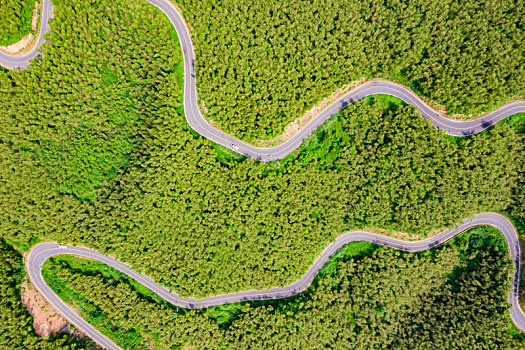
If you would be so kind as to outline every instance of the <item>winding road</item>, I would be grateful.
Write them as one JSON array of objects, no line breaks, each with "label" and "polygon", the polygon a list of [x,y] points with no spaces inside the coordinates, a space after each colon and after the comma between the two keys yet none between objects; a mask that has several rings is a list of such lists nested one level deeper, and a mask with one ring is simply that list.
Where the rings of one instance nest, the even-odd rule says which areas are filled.
[{"label": "winding road", "polygon": [[[469,228],[479,225],[490,225],[502,232],[508,244],[510,254],[515,266],[509,300],[511,307],[511,318],[518,328],[525,331],[525,316],[518,303],[518,286],[520,250],[517,232],[510,221],[501,215],[493,213],[483,213],[454,227],[428,239],[414,242],[403,241],[365,231],[354,231],[343,234],[334,242],[328,245],[301,279],[288,286],[261,290],[253,290],[209,297],[197,300],[193,298],[185,299],[155,283],[149,278],[132,270],[129,266],[113,258],[83,247],[62,246],[55,243],[41,243],[33,247],[26,258],[26,267],[31,281],[47,300],[74,325],[103,347],[110,349],[119,349],[119,347],[76,314],[46,285],[42,275],[42,264],[51,257],[62,254],[69,254],[97,260],[117,269],[153,291],[167,301],[179,307],[195,309],[236,302],[285,298],[295,295],[305,290],[331,256],[344,245],[356,241],[365,241],[382,245],[396,249],[413,252],[429,249],[444,243]],[[388,94],[399,98],[417,108],[423,117],[429,120],[438,128],[450,135],[461,136],[476,134],[505,118],[516,113],[525,112],[525,101],[514,102],[475,120],[467,121],[457,121],[444,118],[427,105],[416,95],[402,86],[386,81],[372,81],[355,88],[323,110],[311,121],[289,140],[277,146],[269,148],[260,148],[245,143],[212,127],[201,114],[197,102],[196,78],[194,68],[195,57],[189,31],[182,17],[168,0],[147,0],[166,14],[177,32],[183,53],[184,67],[184,108],[187,121],[194,130],[203,136],[248,157],[263,161],[276,160],[284,157],[300,146],[307,137],[329,118],[350,104],[366,96],[377,94]],[[10,69],[20,69],[28,67],[32,58],[40,55],[38,51],[44,41],[43,36],[48,30],[48,19],[52,17],[53,8],[50,0],[43,0],[43,5],[41,27],[37,45],[32,51],[24,56],[11,56],[0,53],[0,65]]]},{"label": "winding road", "polygon": [[82,247],[63,246],[56,243],[41,243],[34,246],[26,257],[26,266],[30,279],[38,291],[72,324],[84,332],[92,339],[100,345],[108,349],[121,349],[78,315],[54,293],[46,283],[42,275],[42,266],[46,260],[56,255],[69,254],[99,261],[120,271],[149,289],[168,302],[182,308],[195,309],[231,303],[259,300],[281,299],[293,296],[307,289],[321,269],[334,254],[342,247],[350,242],[364,241],[400,250],[411,252],[423,251],[441,245],[463,232],[475,226],[486,225],[494,227],[502,233],[508,245],[509,253],[515,267],[508,299],[511,305],[510,316],[515,325],[525,332],[525,316],[518,302],[520,249],[518,237],[516,230],[510,221],[502,215],[494,213],[482,213],[428,239],[409,242],[365,231],[355,231],[344,233],[326,247],[303,276],[296,282],[288,286],[259,290],[252,290],[220,295],[199,299],[182,297],[157,284],[153,280],[146,276],[133,271],[130,266],[111,257],[103,255],[93,250]]},{"label": "winding road", "polygon": [[[404,87],[388,81],[372,81],[355,88],[324,109],[305,126],[287,141],[274,147],[266,148],[257,147],[246,143],[214,128],[207,121],[200,112],[197,101],[196,76],[194,68],[195,56],[190,34],[182,16],[168,0],[147,0],[165,13],[176,30],[183,53],[184,69],[184,111],[187,122],[196,132],[208,139],[247,157],[262,161],[269,161],[283,158],[299,147],[308,136],[327,120],[350,104],[364,97],[377,94],[387,94],[400,98],[405,102],[416,107],[424,118],[429,120],[439,129],[445,130],[447,134],[455,136],[465,136],[475,134],[480,132],[497,122],[513,114],[525,112],[525,101],[519,101],[504,106],[478,119],[467,121],[458,121],[445,118],[436,112],[411,91]],[[30,63],[30,59],[37,55],[36,51],[43,42],[42,36],[48,31],[47,19],[52,17],[52,5],[50,0],[43,0],[43,13],[44,17],[41,23],[40,37],[36,48],[28,55],[21,57],[13,57],[0,53],[0,65],[10,69],[26,68]]]}]

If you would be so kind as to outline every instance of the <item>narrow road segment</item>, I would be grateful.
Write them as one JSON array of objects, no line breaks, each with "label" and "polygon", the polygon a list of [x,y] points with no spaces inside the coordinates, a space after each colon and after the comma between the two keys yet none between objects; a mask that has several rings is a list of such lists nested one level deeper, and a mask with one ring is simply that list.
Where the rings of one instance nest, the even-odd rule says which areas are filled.
[{"label": "narrow road segment", "polygon": [[[467,136],[481,132],[495,123],[511,115],[518,113],[525,113],[525,101],[518,101],[504,106],[478,119],[467,121],[461,121],[449,119],[442,116],[430,107],[411,91],[404,87],[392,82],[378,80],[369,82],[355,88],[324,109],[305,126],[287,141],[274,147],[264,148],[253,146],[221,131],[211,126],[201,113],[198,105],[195,67],[195,57],[191,37],[187,26],[182,16],[169,0],[147,0],[162,11],[168,18],[177,32],[183,54],[184,68],[184,98],[183,102],[185,117],[188,123],[197,133],[210,140],[247,157],[262,161],[269,161],[282,159],[299,147],[307,137],[311,135],[316,129],[331,117],[352,103],[365,97],[377,94],[386,94],[394,96],[417,108],[423,117],[433,123],[436,128],[444,130],[447,134],[455,136]],[[37,47],[30,53],[21,57],[10,56],[0,53],[0,65],[10,69],[19,69],[28,67],[31,59],[37,55],[37,50],[43,41],[43,36],[48,30],[47,20],[52,17],[52,5],[50,0],[43,0],[43,9],[40,36]]]}]

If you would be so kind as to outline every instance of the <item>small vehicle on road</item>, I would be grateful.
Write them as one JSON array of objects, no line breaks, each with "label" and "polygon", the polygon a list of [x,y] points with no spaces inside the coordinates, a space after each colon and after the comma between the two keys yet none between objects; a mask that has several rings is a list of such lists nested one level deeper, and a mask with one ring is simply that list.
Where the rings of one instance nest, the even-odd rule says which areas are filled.
[{"label": "small vehicle on road", "polygon": [[239,150],[239,146],[238,146],[234,144],[230,144],[231,147],[235,150]]}]

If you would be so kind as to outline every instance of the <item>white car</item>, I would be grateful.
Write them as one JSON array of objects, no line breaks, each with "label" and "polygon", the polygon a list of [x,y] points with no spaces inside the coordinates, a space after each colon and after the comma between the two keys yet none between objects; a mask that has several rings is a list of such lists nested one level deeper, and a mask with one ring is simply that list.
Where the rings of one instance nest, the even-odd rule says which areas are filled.
[{"label": "white car", "polygon": [[237,145],[233,144],[231,144],[231,147],[235,150],[239,150],[239,147]]}]

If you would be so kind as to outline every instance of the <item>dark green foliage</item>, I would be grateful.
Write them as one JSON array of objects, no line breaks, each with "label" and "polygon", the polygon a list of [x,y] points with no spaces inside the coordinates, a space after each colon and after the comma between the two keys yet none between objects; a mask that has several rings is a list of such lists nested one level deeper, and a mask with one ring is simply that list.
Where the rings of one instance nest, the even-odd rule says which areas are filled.
[{"label": "dark green foliage", "polygon": [[88,348],[93,345],[90,341],[80,341],[68,335],[53,336],[45,341],[33,331],[33,319],[21,302],[20,291],[20,287],[24,274],[22,256],[7,245],[2,238],[0,240],[0,349],[47,349],[51,350],[62,349],[71,349]]},{"label": "dark green foliage", "polygon": [[246,159],[247,158],[243,156],[238,153],[231,150],[221,145],[214,143],[210,143],[211,147],[216,150],[217,154],[216,159],[218,161],[222,164],[228,166],[229,163],[234,162],[240,162]]},{"label": "dark green foliage", "polygon": [[517,113],[505,119],[504,122],[509,124],[519,132],[524,133],[525,131],[525,113]]},{"label": "dark green foliage", "polygon": [[229,133],[246,140],[269,139],[282,133],[285,125],[300,117],[314,105],[344,85],[363,77],[385,77],[406,84],[418,93],[447,106],[452,113],[474,113],[485,112],[515,97],[525,95],[525,59],[523,55],[525,4],[523,0],[486,1],[424,0],[409,1],[391,0],[380,1],[338,0],[271,0],[267,1],[215,0],[182,0],[177,2],[190,26],[196,51],[196,66],[199,95],[209,112],[207,117]]},{"label": "dark green foliage", "polygon": [[332,258],[323,267],[320,271],[319,274],[321,277],[327,275],[333,276],[337,274],[337,266],[340,261],[346,261],[351,258],[359,259],[360,257],[369,256],[377,247],[376,245],[366,242],[354,242],[344,246],[336,252]]},{"label": "dark green foliage", "polygon": [[[156,349],[167,349],[186,346],[202,349],[230,348],[235,349],[263,348],[304,349],[324,348],[339,349],[429,349],[516,349],[525,347],[524,341],[509,320],[507,299],[511,264],[499,233],[480,227],[472,230],[456,239],[446,246],[432,249],[428,255],[406,253],[361,242],[353,243],[329,262],[337,266],[337,273],[317,278],[314,284],[305,292],[290,299],[218,306],[207,310],[189,310],[183,314],[166,305],[146,298],[123,278],[114,279],[115,273],[97,270],[100,266],[94,263],[77,259],[71,263],[70,257],[61,258],[59,264],[53,261],[45,264],[43,269],[54,274],[52,278],[63,282],[100,310],[106,320],[123,329],[134,329],[133,334],[141,334],[146,343]],[[103,331],[113,339],[119,337],[110,331]]]},{"label": "dark green foliage", "polygon": [[[515,123],[499,123],[485,133],[464,139],[446,138],[412,108],[383,97],[370,98],[348,107],[305,143],[304,147],[284,160],[267,164],[234,155],[195,134],[182,116],[181,52],[172,27],[161,13],[146,2],[55,0],[55,17],[43,61],[36,60],[27,71],[0,71],[0,230],[7,239],[26,249],[40,239],[85,245],[113,255],[183,295],[198,296],[291,283],[301,276],[328,242],[347,229],[366,228],[406,231],[423,237],[481,211],[512,211],[516,217],[523,217],[523,137]],[[91,267],[62,266],[46,276],[79,306],[91,321],[113,334],[127,347],[154,345],[176,348],[188,344],[201,348],[269,348],[282,340],[282,348],[333,347],[372,347],[377,344],[399,348],[410,347],[405,342],[418,334],[417,344],[425,344],[428,335],[441,348],[515,347],[506,316],[506,266],[502,251],[484,243],[472,251],[457,253],[451,248],[417,256],[365,246],[341,251],[347,262],[332,262],[311,291],[285,302],[225,306],[211,310],[186,312],[159,302],[156,296],[113,272],[89,273]],[[447,62],[447,71],[434,61],[450,54],[443,48],[421,64],[403,56],[403,63],[378,55],[376,60],[363,59],[388,47],[384,31],[357,16],[355,21],[335,21],[348,26],[345,36],[362,31],[373,34],[364,45],[356,41],[358,55],[344,47],[324,47],[325,41],[315,40],[316,60],[302,66],[310,76],[301,79],[290,98],[282,72],[296,55],[291,55],[273,77],[264,77],[265,59],[250,68],[255,74],[251,87],[254,101],[261,101],[260,91],[270,91],[265,97],[276,103],[237,100],[236,81],[226,69],[217,81],[228,80],[230,91],[206,92],[209,76],[202,64],[197,75],[214,120],[223,109],[240,108],[243,116],[235,128],[255,130],[261,121],[268,121],[264,133],[270,135],[337,86],[363,74],[387,74],[392,67],[413,67],[394,76],[411,82],[424,74],[418,90],[456,108],[485,109],[487,101],[495,104],[520,91],[520,59],[507,62],[514,52],[507,31],[500,32],[504,39],[492,42],[494,50],[506,45],[502,55],[478,55],[491,64],[480,73],[461,61]],[[395,16],[400,21],[416,18],[414,28],[424,34],[435,19]],[[382,23],[390,14],[378,5],[372,12],[363,11],[365,17]],[[349,53],[341,66],[331,64],[330,51]],[[208,63],[204,43],[196,36],[198,59]],[[520,4],[495,3],[489,6],[519,6],[506,17],[511,23],[521,10]],[[363,2],[339,6],[339,11],[362,11]],[[371,65],[347,75],[340,73],[361,62]],[[207,98],[217,93],[217,97],[240,103],[238,107]],[[255,119],[243,104],[262,109]],[[330,25],[324,20],[295,22],[321,26]],[[332,15],[329,3],[315,16]],[[478,293],[484,309],[465,307],[476,303]],[[439,37],[443,45],[458,45],[457,41]],[[302,45],[300,40],[281,40],[288,45]],[[390,48],[411,55],[403,45]],[[197,23],[188,17],[198,32],[205,21]],[[277,81],[287,90],[272,91]],[[486,283],[491,289],[480,289],[476,281]],[[203,9],[198,18],[211,19]],[[427,328],[433,321],[439,333]],[[12,282],[6,290],[17,293]],[[240,37],[232,32],[222,38]],[[368,252],[354,257],[354,250]],[[484,26],[491,32],[499,26]],[[446,336],[461,333],[461,339]],[[457,12],[471,11],[466,5]],[[301,13],[294,4],[289,10]]]},{"label": "dark green foliage", "polygon": [[31,29],[31,24],[33,12],[35,5],[35,0],[0,0],[0,46],[6,46],[18,42],[23,37],[27,35],[31,32],[34,33]]},{"label": "dark green foliage", "polygon": [[233,322],[238,316],[242,309],[242,304],[228,304],[209,308],[208,310],[208,316],[212,319],[216,321],[218,325],[223,326],[227,326]]}]

